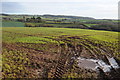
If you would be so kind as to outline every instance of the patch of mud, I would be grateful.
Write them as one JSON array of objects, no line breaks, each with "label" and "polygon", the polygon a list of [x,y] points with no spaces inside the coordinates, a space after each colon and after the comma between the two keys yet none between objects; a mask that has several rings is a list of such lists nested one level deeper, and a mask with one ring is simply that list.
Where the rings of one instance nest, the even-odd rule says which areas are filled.
[{"label": "patch of mud", "polygon": [[99,60],[96,59],[88,59],[79,57],[77,63],[78,61],[78,66],[81,68],[91,69],[95,71],[99,71],[98,70],[99,67],[102,71],[103,69],[103,72],[110,72],[112,68],[116,69],[120,68],[118,64],[114,58],[112,57],[113,58],[108,58],[108,60],[110,64],[110,65],[107,64],[102,60],[97,59]]}]

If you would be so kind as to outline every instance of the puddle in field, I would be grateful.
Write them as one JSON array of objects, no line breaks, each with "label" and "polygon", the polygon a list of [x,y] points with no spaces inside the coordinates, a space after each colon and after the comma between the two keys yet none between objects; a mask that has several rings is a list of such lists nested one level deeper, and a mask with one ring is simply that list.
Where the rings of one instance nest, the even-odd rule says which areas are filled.
[{"label": "puddle in field", "polygon": [[98,71],[98,68],[102,69],[104,73],[105,72],[110,72],[112,68],[116,69],[120,68],[118,64],[114,58],[112,57],[113,58],[108,58],[108,60],[110,64],[110,65],[107,64],[102,60],[88,59],[79,57],[78,60],[78,66],[81,68],[91,69],[95,71]]}]

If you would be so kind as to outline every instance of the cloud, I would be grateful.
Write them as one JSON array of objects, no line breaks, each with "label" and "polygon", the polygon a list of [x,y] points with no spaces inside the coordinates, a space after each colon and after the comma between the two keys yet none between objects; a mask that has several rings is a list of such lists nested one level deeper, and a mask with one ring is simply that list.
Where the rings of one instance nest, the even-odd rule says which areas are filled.
[{"label": "cloud", "polygon": [[[60,1],[62,2],[57,2],[58,0],[52,0],[51,1],[50,3],[50,0],[34,0],[34,1],[34,2],[29,2],[32,1],[33,1],[33,0],[27,1],[29,0],[24,0],[26,2],[22,2],[23,0],[5,0],[8,1],[14,1],[12,2],[16,1],[17,2],[13,4],[9,7],[8,8],[9,4],[8,2],[7,5],[3,5],[7,7],[3,7],[5,12],[17,13],[21,13],[36,14],[49,14],[66,15],[70,15],[83,16],[99,18],[116,18],[117,20],[118,16],[118,0],[103,0],[105,1],[97,0],[59,0]],[[45,1],[43,2],[40,1]]]},{"label": "cloud", "polygon": [[102,0],[104,1],[98,0],[0,0],[3,2],[94,2],[99,3],[97,2],[102,3],[100,2],[105,3],[105,2],[110,3],[108,2],[112,3],[110,2],[115,3],[117,2],[118,4],[119,0]]},{"label": "cloud", "polygon": [[19,4],[21,3],[15,2],[3,2],[2,5],[2,12],[5,13],[22,13],[24,8],[22,8],[24,7]]}]

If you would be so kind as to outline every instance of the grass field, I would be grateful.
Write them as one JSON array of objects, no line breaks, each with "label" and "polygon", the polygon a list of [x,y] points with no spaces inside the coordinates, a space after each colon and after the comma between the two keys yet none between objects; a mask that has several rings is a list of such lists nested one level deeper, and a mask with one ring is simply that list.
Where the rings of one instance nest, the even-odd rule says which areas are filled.
[{"label": "grass field", "polygon": [[[92,40],[93,37],[94,39],[104,41],[114,43],[112,42],[118,41],[118,34],[120,33],[116,32],[105,31],[93,30],[81,29],[77,29],[61,28],[46,28],[42,27],[38,28],[29,28],[23,27],[25,28],[20,27],[14,28],[16,27],[8,27],[4,28],[3,26],[3,36],[4,34],[6,35],[4,36],[3,37],[3,40],[9,42],[10,40],[15,41],[16,41],[17,36],[19,38],[24,37],[24,34],[38,37],[53,36],[60,36],[64,35],[73,36],[87,36],[87,39],[89,36]],[[13,37],[11,36],[15,37],[16,38],[7,40],[6,38],[11,38]],[[9,36],[13,33],[15,35],[12,35],[10,36],[12,37],[6,37]],[[11,33],[7,33],[7,32],[11,32]],[[19,34],[21,35],[18,35]]]},{"label": "grass field", "polygon": [[12,26],[17,27],[24,27],[24,23],[20,22],[12,21],[2,21],[2,27],[14,27]]},{"label": "grass field", "polygon": [[[74,69],[76,65],[73,65],[73,68],[67,68],[65,64],[66,61],[69,61],[72,55],[77,52],[79,55],[84,56],[88,58],[92,57],[97,59],[101,59],[105,60],[103,55],[112,56],[116,57],[119,61],[120,59],[120,54],[118,48],[118,41],[119,43],[118,37],[119,33],[118,32],[104,31],[93,30],[81,29],[59,28],[37,27],[3,27],[2,30],[3,50],[3,76],[7,78],[11,77],[12,78],[21,78],[25,77],[34,78],[48,77],[51,78],[54,76],[67,77],[71,75],[75,78],[78,78],[78,75]],[[94,76],[94,74],[90,74],[82,73],[84,74],[79,74],[79,78],[81,76],[87,77],[86,76],[90,77]],[[61,75],[59,75],[55,72],[57,68],[60,68],[56,71],[67,69],[68,72],[60,72]],[[81,50],[86,53],[81,53]]]},{"label": "grass field", "polygon": [[94,25],[98,25],[96,24],[84,24],[89,27],[90,27]]}]

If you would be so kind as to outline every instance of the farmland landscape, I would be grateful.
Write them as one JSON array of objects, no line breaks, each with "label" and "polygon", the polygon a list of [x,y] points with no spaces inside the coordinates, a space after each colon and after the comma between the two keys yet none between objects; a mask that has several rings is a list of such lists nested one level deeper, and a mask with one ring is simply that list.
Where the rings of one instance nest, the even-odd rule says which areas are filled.
[{"label": "farmland landscape", "polygon": [[[22,13],[18,14],[16,13],[12,14],[12,12],[4,12],[0,14],[0,20],[2,23],[2,29],[0,30],[2,33],[2,46],[2,58],[0,54],[0,60],[2,60],[0,67],[1,68],[2,66],[2,70],[0,74],[2,74],[2,78],[5,79],[19,78],[22,79],[44,79],[48,78],[48,79],[52,78],[57,79],[66,79],[70,80],[74,78],[75,79],[88,79],[92,80],[96,79],[100,80],[119,79],[120,77],[120,49],[119,45],[120,43],[119,39],[120,31],[118,24],[120,23],[120,21],[116,19],[97,19],[92,17],[74,16],[67,15],[37,14],[26,14]],[[16,3],[12,3],[14,6]],[[30,3],[28,3],[32,5],[28,6],[34,6]],[[6,3],[7,5],[11,3]],[[45,5],[49,3],[44,3]],[[24,4],[28,5],[28,4],[25,3]],[[53,11],[54,13],[54,8]]]},{"label": "farmland landscape", "polygon": [[[2,74],[4,78],[94,78],[114,78],[119,77],[119,68],[117,67],[120,62],[120,53],[118,45],[119,41],[118,36],[119,32],[107,31],[99,30],[82,29],[80,28],[85,28],[89,27],[82,23],[76,22],[77,23],[71,22],[66,22],[67,26],[70,26],[67,24],[71,23],[71,25],[73,25],[72,29],[71,27],[66,28],[65,21],[63,22],[59,22],[59,29],[58,27],[54,27],[56,24],[52,27],[48,25],[46,26],[37,26],[32,26],[35,24],[42,24],[46,22],[45,19],[38,23],[34,22],[30,22],[28,23],[24,21],[20,22],[25,25],[27,24],[30,26],[25,26],[21,27],[17,26],[10,27],[9,28],[9,24],[6,24],[7,26],[4,27],[4,22],[8,23],[15,22],[19,25],[20,21],[6,19],[3,18],[2,38],[3,42],[2,43],[3,49],[2,47],[3,53],[3,72]],[[101,70],[94,69],[96,70],[92,70],[92,68],[88,68],[82,67],[79,64],[78,66],[79,62],[78,58],[82,57],[80,58],[99,60],[105,61],[106,65],[112,65],[109,59],[110,58],[114,58],[117,63],[117,65],[115,69],[113,64],[113,68],[109,68],[112,70],[104,73],[104,66],[99,67],[100,69]],[[79,26],[74,28],[74,25],[80,25]],[[64,27],[60,28],[61,24]],[[92,67],[89,65],[87,65],[87,67]],[[19,18],[23,20],[23,17]],[[10,17],[11,16],[7,16],[7,18]],[[58,22],[53,22],[56,23]]]}]

